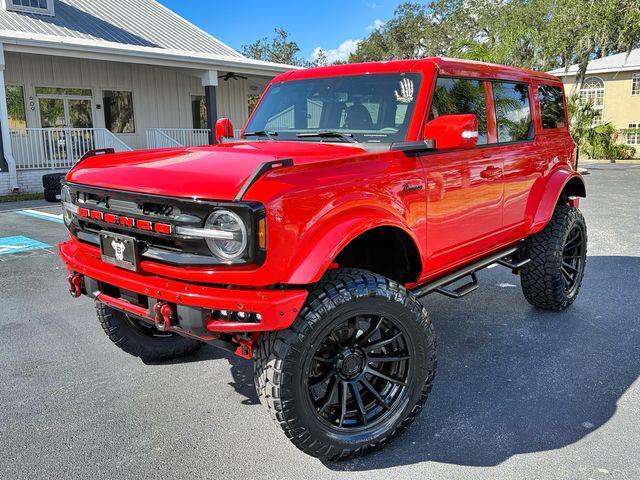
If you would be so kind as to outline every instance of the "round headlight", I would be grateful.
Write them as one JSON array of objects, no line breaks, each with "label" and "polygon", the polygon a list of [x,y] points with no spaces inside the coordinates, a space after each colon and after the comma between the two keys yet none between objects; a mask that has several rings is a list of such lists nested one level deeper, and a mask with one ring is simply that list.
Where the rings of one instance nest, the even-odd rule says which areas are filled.
[{"label": "round headlight", "polygon": [[242,219],[235,213],[228,210],[217,210],[208,217],[205,223],[205,230],[212,230],[219,233],[219,239],[214,236],[205,239],[210,250],[217,256],[223,259],[230,260],[234,260],[243,254],[247,245],[247,232],[246,227]]}]

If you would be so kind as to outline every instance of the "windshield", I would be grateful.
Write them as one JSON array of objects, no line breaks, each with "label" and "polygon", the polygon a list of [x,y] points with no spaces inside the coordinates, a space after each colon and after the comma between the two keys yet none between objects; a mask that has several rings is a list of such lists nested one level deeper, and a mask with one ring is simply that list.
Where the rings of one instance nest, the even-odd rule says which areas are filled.
[{"label": "windshield", "polygon": [[354,141],[372,143],[390,143],[404,140],[410,123],[420,85],[420,75],[415,73],[396,73],[322,78],[282,82],[271,86],[260,103],[245,130],[245,135],[260,133],[266,138],[289,139],[309,141]]}]

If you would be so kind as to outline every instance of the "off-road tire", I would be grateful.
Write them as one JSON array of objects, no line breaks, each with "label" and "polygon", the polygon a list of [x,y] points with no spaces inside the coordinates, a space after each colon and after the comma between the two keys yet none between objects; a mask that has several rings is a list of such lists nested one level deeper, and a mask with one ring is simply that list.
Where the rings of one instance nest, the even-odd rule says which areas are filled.
[{"label": "off-road tire", "polygon": [[[350,269],[335,271],[325,276],[322,282],[315,285],[294,324],[288,329],[263,334],[254,351],[255,366],[254,375],[257,392],[262,403],[295,446],[309,455],[332,461],[354,458],[385,445],[403,431],[420,413],[432,387],[436,368],[436,335],[426,309],[401,285],[382,276],[363,270]],[[380,424],[372,423],[372,427],[358,433],[338,434],[322,422],[306,397],[308,386],[303,366],[322,340],[323,334],[331,323],[339,320],[347,311],[350,316],[358,307],[368,311],[374,305],[383,310],[378,315],[395,315],[410,334],[416,353],[413,357],[405,400],[399,403],[396,411]]]},{"label": "off-road tire", "polygon": [[52,190],[56,190],[61,191],[61,181],[66,175],[66,173],[54,173],[52,174],[47,174],[42,176],[42,182],[44,189]]},{"label": "off-road tire", "polygon": [[[546,227],[540,232],[529,237],[525,241],[525,251],[531,261],[522,268],[520,273],[522,290],[527,301],[534,306],[547,310],[560,311],[565,309],[573,303],[578,295],[583,276],[586,262],[587,232],[585,220],[580,211],[576,208],[565,205],[560,205],[555,208],[552,218]],[[563,264],[563,252],[569,236],[575,227],[580,229],[583,235],[584,247],[582,251],[584,257],[574,287],[566,290],[561,268]]]},{"label": "off-road tire", "polygon": [[60,203],[61,199],[60,197],[61,193],[60,189],[56,190],[50,189],[45,189],[44,192],[44,197],[47,202],[54,203]]},{"label": "off-road tire", "polygon": [[[166,332],[157,331],[157,337],[137,327],[124,313],[109,307],[99,302],[96,302],[97,317],[104,331],[114,344],[127,353],[147,361],[165,361],[189,355],[198,350],[203,344],[202,342],[173,333],[169,335],[159,335]],[[153,333],[153,326],[149,331]]]}]

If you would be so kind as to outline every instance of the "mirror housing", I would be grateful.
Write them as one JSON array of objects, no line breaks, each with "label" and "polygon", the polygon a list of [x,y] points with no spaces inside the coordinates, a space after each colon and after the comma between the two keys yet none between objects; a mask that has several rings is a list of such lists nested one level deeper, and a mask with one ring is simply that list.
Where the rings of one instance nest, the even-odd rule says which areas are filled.
[{"label": "mirror housing", "polygon": [[217,143],[221,143],[224,138],[233,138],[234,134],[233,126],[231,122],[228,118],[221,118],[216,121],[215,128],[215,136]]},{"label": "mirror housing", "polygon": [[477,144],[478,136],[478,120],[476,114],[450,114],[440,116],[427,123],[424,130],[424,138],[435,139],[435,146],[437,150],[466,149],[474,148]]}]

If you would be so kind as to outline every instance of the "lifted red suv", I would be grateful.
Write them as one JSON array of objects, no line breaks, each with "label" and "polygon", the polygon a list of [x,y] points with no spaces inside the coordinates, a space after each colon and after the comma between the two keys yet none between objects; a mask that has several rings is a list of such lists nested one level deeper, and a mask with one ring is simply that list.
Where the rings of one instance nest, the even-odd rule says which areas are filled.
[{"label": "lifted red suv", "polygon": [[[84,159],[67,175],[62,198],[70,240],[60,245],[60,253],[70,272],[69,284],[72,296],[88,295],[96,300],[98,317],[107,335],[124,351],[147,359],[168,359],[193,352],[206,342],[255,360],[255,382],[261,400],[288,437],[304,452],[327,459],[351,458],[390,441],[419,414],[432,387],[436,366],[436,334],[427,313],[417,299],[434,291],[458,299],[478,287],[476,271],[498,262],[520,276],[525,299],[537,307],[561,311],[575,300],[584,274],[587,231],[576,197],[585,197],[585,185],[576,170],[577,150],[568,130],[562,83],[550,75],[501,66],[439,58],[326,67],[285,73],[272,81],[239,138],[212,146],[98,155]],[[221,118],[215,127],[219,139],[232,133],[229,121]]]}]

